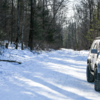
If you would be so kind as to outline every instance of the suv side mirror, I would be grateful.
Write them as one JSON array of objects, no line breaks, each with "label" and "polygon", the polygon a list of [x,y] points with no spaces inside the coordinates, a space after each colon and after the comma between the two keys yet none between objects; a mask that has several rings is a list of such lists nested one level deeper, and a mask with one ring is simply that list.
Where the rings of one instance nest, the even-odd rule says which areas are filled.
[{"label": "suv side mirror", "polygon": [[91,53],[97,54],[97,49],[91,49]]}]

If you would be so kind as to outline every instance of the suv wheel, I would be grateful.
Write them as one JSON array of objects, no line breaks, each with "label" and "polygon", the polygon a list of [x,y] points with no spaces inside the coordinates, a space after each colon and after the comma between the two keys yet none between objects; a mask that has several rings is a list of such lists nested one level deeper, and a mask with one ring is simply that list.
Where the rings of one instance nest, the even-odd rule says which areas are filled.
[{"label": "suv wheel", "polygon": [[90,82],[94,82],[94,75],[92,75],[90,69],[90,65],[88,63],[87,68],[86,74],[87,78],[87,81]]},{"label": "suv wheel", "polygon": [[100,80],[98,78],[97,68],[95,68],[94,76],[95,82],[94,83],[94,87],[96,91],[100,91]]}]

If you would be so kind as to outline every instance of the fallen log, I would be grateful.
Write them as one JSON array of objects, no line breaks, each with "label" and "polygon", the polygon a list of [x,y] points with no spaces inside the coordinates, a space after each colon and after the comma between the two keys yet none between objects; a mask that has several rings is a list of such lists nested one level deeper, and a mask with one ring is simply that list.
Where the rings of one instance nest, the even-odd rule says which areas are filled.
[{"label": "fallen log", "polygon": [[20,64],[22,63],[20,62],[19,62],[12,60],[0,60],[0,61],[9,62],[14,62]]}]

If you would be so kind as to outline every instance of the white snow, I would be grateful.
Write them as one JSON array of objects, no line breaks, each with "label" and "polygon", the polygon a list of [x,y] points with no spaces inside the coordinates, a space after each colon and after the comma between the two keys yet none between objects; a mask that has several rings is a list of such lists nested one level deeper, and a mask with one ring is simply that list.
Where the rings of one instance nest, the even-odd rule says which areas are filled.
[{"label": "white snow", "polygon": [[86,80],[86,62],[88,54],[88,51],[82,50],[84,51],[76,51],[69,49],[63,49],[55,51],[49,52],[42,52],[42,54],[34,54],[31,52],[27,50],[18,50],[6,49],[4,52],[4,54],[0,56],[0,59],[9,59],[19,61],[23,63],[21,64],[5,62],[0,62],[0,100],[89,100],[100,100],[100,92],[96,92],[94,89],[94,83],[88,83]]}]

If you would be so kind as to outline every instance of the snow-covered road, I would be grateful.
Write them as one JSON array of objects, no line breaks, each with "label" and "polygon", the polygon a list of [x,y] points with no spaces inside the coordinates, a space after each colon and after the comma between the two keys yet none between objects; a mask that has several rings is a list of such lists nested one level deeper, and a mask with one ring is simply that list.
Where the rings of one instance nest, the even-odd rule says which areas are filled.
[{"label": "snow-covered road", "polygon": [[88,83],[86,80],[86,63],[88,52],[89,51],[77,51],[65,49],[63,49],[61,50],[49,52],[42,52],[44,53],[38,55],[32,53],[27,50],[21,51],[23,50],[6,50],[5,54],[2,56],[0,56],[0,58],[5,59],[14,59],[18,61],[21,61],[22,63],[21,65],[13,63],[4,62],[0,62],[0,100],[89,100],[100,100],[100,92],[95,92],[94,87],[94,83]]}]

